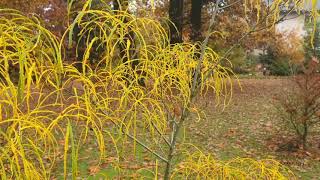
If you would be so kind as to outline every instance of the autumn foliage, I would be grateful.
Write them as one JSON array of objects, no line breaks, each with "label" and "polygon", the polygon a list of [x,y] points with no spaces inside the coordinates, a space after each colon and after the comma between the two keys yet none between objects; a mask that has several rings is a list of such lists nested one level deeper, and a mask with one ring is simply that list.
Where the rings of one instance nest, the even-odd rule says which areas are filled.
[{"label": "autumn foliage", "polygon": [[[91,172],[97,172],[101,164],[112,158],[110,165],[119,176],[127,169],[120,164],[126,157],[128,151],[135,156],[139,148],[150,154],[156,165],[149,171],[155,171],[152,178],[209,178],[245,178],[278,179],[295,178],[291,171],[276,161],[268,160],[238,159],[222,162],[196,148],[192,153],[187,152],[179,159],[177,146],[184,146],[180,137],[186,122],[195,122],[191,115],[199,116],[200,108],[196,106],[195,99],[211,91],[214,95],[215,101],[226,105],[232,94],[232,69],[221,65],[221,56],[208,46],[214,20],[210,21],[209,29],[204,42],[196,44],[186,42],[182,43],[170,44],[170,39],[165,27],[160,21],[150,17],[138,17],[121,8],[116,10],[108,9],[91,8],[94,1],[84,1],[79,11],[71,19],[66,21],[66,30],[58,36],[51,32],[37,16],[23,14],[19,11],[10,9],[0,9],[0,92],[0,173],[2,179],[53,179],[60,173],[64,179],[82,178],[79,163],[93,159],[97,166],[89,168]],[[80,71],[67,57],[67,50],[74,49],[81,62]],[[99,154],[96,156],[81,156],[81,152],[89,147]],[[16,83],[10,71],[13,67],[17,67],[18,73]],[[94,51],[99,51],[99,56],[94,56]],[[67,18],[72,13],[67,10]],[[257,13],[260,13],[257,3]]]},{"label": "autumn foliage", "polygon": [[309,133],[314,127],[318,127],[320,122],[320,90],[319,92],[320,84],[320,77],[317,71],[319,66],[319,61],[314,57],[305,67],[302,74],[299,74],[293,77],[292,81],[294,85],[287,95],[280,95],[282,96],[279,101],[284,111],[284,113],[282,117],[284,121],[288,123],[290,127],[293,128],[297,136],[298,142],[305,150],[308,146],[308,137]]}]

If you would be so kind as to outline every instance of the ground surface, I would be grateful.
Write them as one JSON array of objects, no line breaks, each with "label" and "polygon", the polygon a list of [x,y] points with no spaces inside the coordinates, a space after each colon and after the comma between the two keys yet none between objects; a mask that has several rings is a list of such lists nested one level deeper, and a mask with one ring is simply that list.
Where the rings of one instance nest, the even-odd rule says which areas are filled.
[{"label": "ground surface", "polygon": [[[205,152],[215,155],[216,158],[222,160],[229,160],[238,157],[249,157],[255,159],[261,159],[270,158],[275,159],[286,165],[297,175],[298,179],[315,180],[320,178],[320,151],[319,147],[320,139],[320,135],[319,131],[312,132],[310,139],[310,150],[306,151],[299,150],[294,152],[290,152],[285,149],[279,148],[295,138],[294,134],[287,125],[283,122],[279,116],[279,110],[275,98],[286,90],[291,87],[291,83],[287,78],[249,79],[240,78],[241,88],[234,83],[232,100],[224,109],[222,105],[216,106],[214,98],[212,94],[208,94],[203,98],[198,100],[199,108],[203,110],[201,114],[201,120],[197,121],[197,116],[194,116],[189,119],[185,133],[186,137],[184,142],[191,143],[195,145]],[[119,167],[124,170],[119,176],[115,169],[111,167],[116,158],[111,157],[100,162],[95,161],[99,156],[94,144],[87,148],[83,148],[80,152],[80,157],[84,160],[79,160],[79,170],[81,177],[89,177],[89,179],[112,179],[116,177],[122,179],[148,177],[152,179],[156,164],[155,158],[142,148],[138,146],[135,153],[123,151],[122,156],[122,162]],[[57,179],[63,179],[63,165],[59,167]],[[131,148],[123,148],[128,150],[132,148],[132,143],[126,142],[122,146]],[[159,168],[157,173],[161,177],[163,169]]]},{"label": "ground surface", "polygon": [[313,132],[310,141],[311,150],[307,151],[298,150],[297,152],[289,152],[278,148],[294,138],[294,134],[290,132],[290,129],[283,122],[279,116],[279,108],[274,97],[276,97],[291,86],[291,82],[285,78],[271,78],[269,79],[240,79],[242,91],[237,84],[234,87],[232,100],[228,106],[223,110],[213,104],[213,97],[209,95],[204,99],[200,100],[202,105],[205,106],[206,117],[196,123],[193,122],[189,124],[188,132],[190,132],[188,136],[190,141],[196,144],[206,151],[214,154],[221,159],[229,159],[237,157],[251,157],[256,159],[263,158],[273,158],[278,160],[292,169],[297,175],[299,179],[320,179],[320,161],[319,150],[320,136],[319,132]]}]

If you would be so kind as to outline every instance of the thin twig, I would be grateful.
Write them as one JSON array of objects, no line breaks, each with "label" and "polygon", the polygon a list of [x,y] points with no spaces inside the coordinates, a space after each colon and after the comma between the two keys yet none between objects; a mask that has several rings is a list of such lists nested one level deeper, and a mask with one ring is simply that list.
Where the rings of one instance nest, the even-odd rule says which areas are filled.
[{"label": "thin twig", "polygon": [[[224,59],[227,59],[228,55],[232,52],[232,50],[241,44],[242,40],[251,34],[254,33],[267,29],[281,22],[283,22],[283,21],[285,18],[286,17],[292,12],[294,8],[291,8],[286,14],[274,23],[271,25],[258,29],[255,28],[259,25],[259,23],[255,24],[253,28],[251,28],[251,30],[246,33],[238,40],[236,44],[235,44],[230,48],[226,51],[226,52],[220,59],[220,61]],[[269,14],[264,18],[265,19],[260,21],[260,22],[264,22],[264,20],[271,14]]]},{"label": "thin twig", "polygon": [[200,74],[201,66],[204,59],[205,53],[207,47],[208,41],[209,43],[210,33],[211,33],[213,28],[213,24],[215,23],[215,20],[219,10],[219,6],[220,0],[217,0],[215,8],[215,10],[210,21],[210,22],[206,37],[201,46],[201,51],[200,58],[198,64],[196,68],[195,76],[193,80],[191,92],[195,91],[197,85],[198,77]]},{"label": "thin twig", "polygon": [[[161,155],[154,151],[142,142],[136,138],[132,135],[124,131],[124,129],[119,126],[121,125],[119,125],[113,121],[111,121],[112,123],[120,129],[121,129],[122,133],[137,143],[151,153],[166,163],[168,163],[168,160],[165,158],[161,156]],[[103,114],[107,116],[108,114],[108,113],[101,109],[98,110]],[[94,105],[97,105],[95,104],[97,103],[93,102]],[[104,132],[106,132],[105,130]]]},{"label": "thin twig", "polygon": [[171,144],[170,143],[166,138],[161,132],[156,125],[155,126],[153,122],[151,122],[151,125],[155,128],[158,133],[166,143],[169,147]]},{"label": "thin twig", "polygon": [[205,53],[210,36],[210,34],[212,31],[215,20],[218,13],[219,9],[220,0],[217,0],[215,8],[211,19],[210,22],[206,37],[201,46],[201,52],[199,61],[195,71],[194,79],[193,80],[191,90],[191,99],[188,103],[184,108],[181,115],[179,123],[176,126],[173,130],[172,134],[171,145],[169,150],[167,159],[168,161],[166,165],[164,177],[164,180],[168,180],[171,172],[171,166],[172,160],[174,156],[173,154],[175,150],[175,147],[180,129],[182,128],[183,124],[189,115],[189,108],[196,95],[197,89],[199,88],[198,83],[198,78],[200,74],[202,64],[204,59]]},{"label": "thin twig", "polygon": [[232,3],[225,6],[219,8],[219,10],[222,10],[230,7],[242,1],[243,0],[240,0],[236,1]]}]

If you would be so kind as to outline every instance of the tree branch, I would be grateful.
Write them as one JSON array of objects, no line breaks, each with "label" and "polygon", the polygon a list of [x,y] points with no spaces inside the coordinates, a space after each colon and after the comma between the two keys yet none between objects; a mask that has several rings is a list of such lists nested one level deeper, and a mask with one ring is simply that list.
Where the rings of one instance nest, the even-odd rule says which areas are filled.
[{"label": "tree branch", "polygon": [[[121,126],[119,125],[113,121],[111,121],[114,125],[120,129],[121,129],[121,132],[128,137],[139,144],[141,146],[154,155],[166,163],[168,163],[168,160],[165,158],[161,156],[161,155],[154,151],[142,142],[132,135],[124,131],[123,128],[119,127]],[[102,113],[102,114],[107,116],[108,114],[108,113],[101,109],[99,109],[100,113]],[[96,105],[96,102],[93,102],[94,105]],[[106,132],[105,130],[104,132]]]},{"label": "tree branch", "polygon": [[[287,15],[288,16],[294,9],[294,7],[292,7],[286,14],[274,23],[273,24],[256,30],[255,28],[259,25],[259,23],[255,24],[253,28],[251,28],[251,30],[246,33],[238,40],[236,44],[235,44],[230,48],[227,50],[225,54],[221,57],[219,61],[226,59],[227,59],[227,58],[234,48],[235,48],[240,45],[243,39],[244,39],[251,34],[257,32],[267,29],[281,22],[283,22],[283,21]],[[270,14],[268,14],[264,19],[259,22],[263,22]]]}]

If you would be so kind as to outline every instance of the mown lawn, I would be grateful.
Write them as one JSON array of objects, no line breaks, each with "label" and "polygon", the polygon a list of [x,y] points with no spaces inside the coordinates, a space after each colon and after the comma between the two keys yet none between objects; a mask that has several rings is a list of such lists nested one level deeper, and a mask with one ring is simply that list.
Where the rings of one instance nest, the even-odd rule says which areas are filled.
[{"label": "mown lawn", "polygon": [[320,134],[317,130],[311,132],[310,143],[310,150],[306,151],[299,150],[295,152],[290,152],[284,148],[287,143],[294,138],[294,134],[290,130],[289,126],[284,123],[279,116],[280,109],[275,98],[285,92],[291,86],[291,82],[286,78],[277,78],[263,79],[240,79],[241,88],[235,83],[231,102],[223,110],[223,106],[215,106],[213,95],[208,95],[203,99],[199,99],[199,104],[204,107],[206,115],[197,123],[192,122],[188,126],[188,140],[196,144],[206,152],[215,154],[218,159],[229,159],[237,157],[251,157],[256,159],[263,158],[273,158],[278,160],[292,169],[299,179],[320,179],[320,151],[319,147],[320,141]]},{"label": "mown lawn", "polygon": [[[196,115],[191,117],[186,125],[187,128],[181,134],[182,143],[190,143],[195,145],[205,152],[212,154],[219,160],[228,160],[240,157],[249,157],[255,159],[263,159],[270,158],[275,159],[286,165],[297,175],[298,179],[320,179],[320,134],[317,130],[311,132],[310,143],[310,150],[306,151],[299,150],[294,152],[281,148],[294,138],[294,134],[287,125],[283,123],[279,115],[279,106],[277,106],[276,97],[285,92],[291,85],[289,80],[285,78],[261,78],[257,79],[240,79],[241,88],[236,82],[234,83],[232,99],[226,107],[221,104],[217,106],[213,94],[208,94],[204,97],[199,99],[197,103],[202,110],[200,120],[198,120]],[[133,143],[129,141],[127,142],[119,142],[121,164],[117,167],[112,166],[117,158],[111,156],[98,162],[99,156],[97,147],[94,143],[86,145],[79,153],[80,157],[78,170],[81,177],[87,177],[92,180],[97,179],[154,179],[154,172],[157,171],[160,178],[163,171],[162,167],[156,168],[156,158],[149,153],[140,146],[136,146],[136,152],[132,151],[133,147]],[[63,166],[57,169],[53,179],[63,179]],[[114,149],[110,147],[109,155],[115,154]],[[71,179],[71,171],[69,174]]]}]

